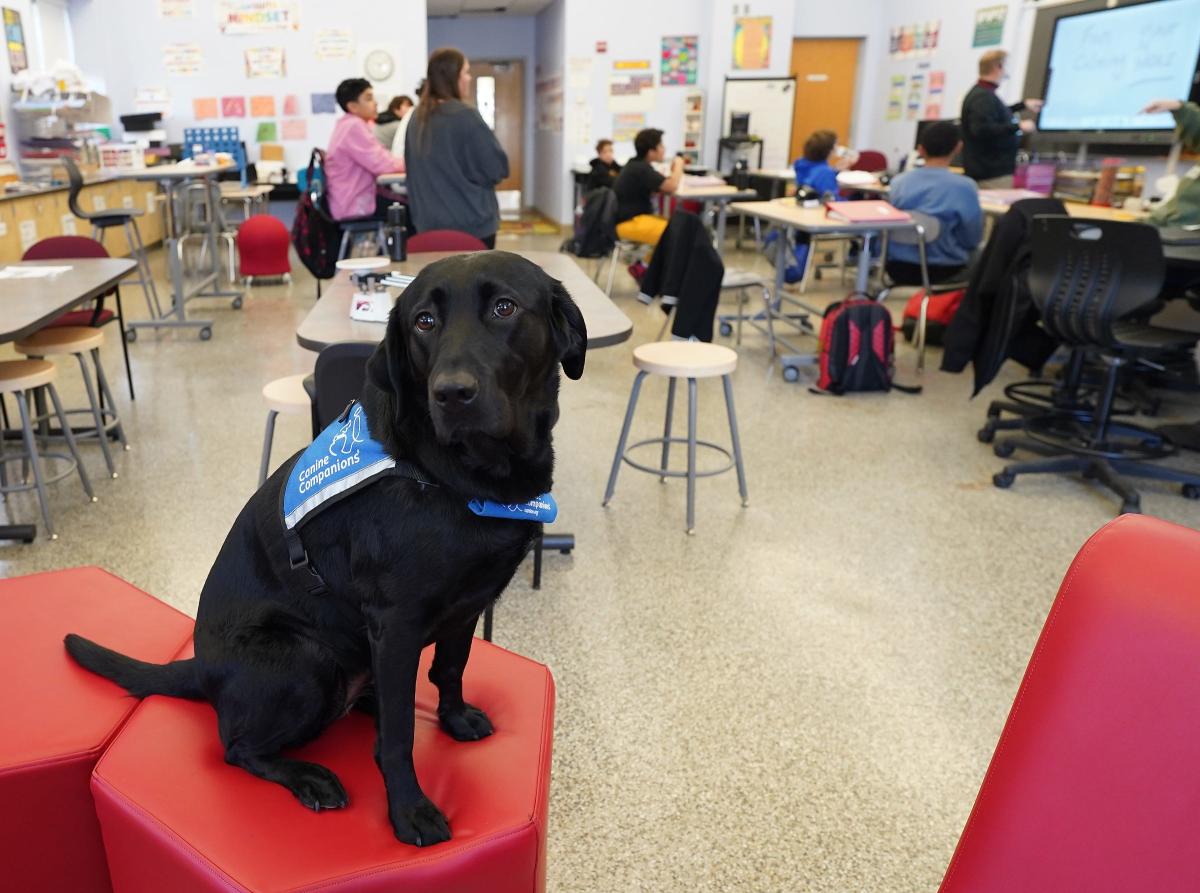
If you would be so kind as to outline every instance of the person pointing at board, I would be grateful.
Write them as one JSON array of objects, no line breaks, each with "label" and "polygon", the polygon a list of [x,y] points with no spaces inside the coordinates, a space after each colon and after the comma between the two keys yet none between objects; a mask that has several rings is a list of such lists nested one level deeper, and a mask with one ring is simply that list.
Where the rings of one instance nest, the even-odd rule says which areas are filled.
[{"label": "person pointing at board", "polygon": [[992,50],[981,55],[979,63],[979,79],[964,98],[961,114],[963,147],[962,156],[966,175],[977,181],[980,188],[1011,188],[1016,164],[1016,157],[1022,135],[1036,130],[1032,120],[1018,120],[1017,114],[1025,109],[1036,114],[1044,103],[1039,99],[1028,99],[1009,107],[995,94],[1006,73],[1007,52],[1003,50]]},{"label": "person pointing at board", "polygon": [[[1200,225],[1200,163],[1192,167],[1180,180],[1173,194],[1168,197],[1150,213],[1149,222],[1159,226],[1177,226]],[[1200,151],[1200,104],[1174,99],[1159,99],[1153,101],[1141,110],[1141,114],[1173,113],[1176,124],[1175,140],[1181,143],[1185,150],[1191,152]]]}]

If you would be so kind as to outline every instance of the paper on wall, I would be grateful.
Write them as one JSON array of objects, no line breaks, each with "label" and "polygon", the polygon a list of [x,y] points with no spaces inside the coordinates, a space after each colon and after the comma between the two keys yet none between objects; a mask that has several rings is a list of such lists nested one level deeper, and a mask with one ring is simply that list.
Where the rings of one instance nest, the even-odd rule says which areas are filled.
[{"label": "paper on wall", "polygon": [[244,52],[246,78],[283,78],[286,74],[285,56],[283,47],[273,46],[268,47],[248,48]]},{"label": "paper on wall", "polygon": [[75,216],[71,213],[66,213],[61,216],[61,231],[63,235],[77,235],[77,225]]},{"label": "paper on wall", "polygon": [[281,122],[281,139],[285,141],[292,140],[296,140],[301,141],[307,139],[307,121],[304,119],[286,119]]},{"label": "paper on wall", "polygon": [[609,112],[652,112],[655,108],[655,100],[654,79],[652,74],[623,74],[609,76],[608,106]]},{"label": "paper on wall", "polygon": [[293,94],[284,96],[282,114],[286,116],[290,116],[300,114],[299,109],[299,100],[297,95]]},{"label": "paper on wall", "polygon": [[335,94],[331,93],[311,93],[311,106],[312,114],[335,114],[338,108]]},{"label": "paper on wall", "polygon": [[214,119],[219,116],[219,107],[217,97],[199,97],[192,100],[193,116],[196,120]]},{"label": "paper on wall", "polygon": [[170,108],[170,93],[165,87],[142,87],[135,91],[134,106],[136,113],[168,113]]},{"label": "paper on wall", "polygon": [[646,115],[642,113],[618,113],[613,115],[611,138],[615,143],[632,142],[638,132],[646,127]]},{"label": "paper on wall", "polygon": [[563,128],[563,95],[561,75],[556,73],[542,78],[537,81],[535,87],[535,104],[537,108],[537,129],[542,131],[561,132]]},{"label": "paper on wall", "polygon": [[246,106],[245,97],[238,96],[236,97],[222,97],[221,102],[221,106],[222,116],[226,118],[238,118],[245,117],[246,111]]},{"label": "paper on wall", "polygon": [[591,57],[571,57],[568,61],[568,85],[573,89],[585,90],[591,88],[593,62]]},{"label": "paper on wall", "polygon": [[325,61],[341,59],[353,59],[355,54],[355,47],[352,30],[345,28],[323,28],[317,30],[314,36],[314,52],[318,60]]},{"label": "paper on wall", "polygon": [[217,0],[216,11],[218,27],[222,34],[249,34],[299,30],[298,3],[291,0]]},{"label": "paper on wall", "polygon": [[262,143],[267,142],[275,142],[277,139],[277,131],[276,122],[259,122],[257,127],[256,142]]},{"label": "paper on wall", "polygon": [[159,14],[161,18],[174,19],[191,18],[194,14],[194,0],[158,0]]},{"label": "paper on wall", "polygon": [[203,59],[201,49],[198,44],[186,43],[164,44],[163,53],[164,64],[167,74],[177,76],[195,76],[201,73]]},{"label": "paper on wall", "polygon": [[251,117],[274,117],[276,113],[275,97],[268,95],[255,95],[250,97],[250,113]]}]

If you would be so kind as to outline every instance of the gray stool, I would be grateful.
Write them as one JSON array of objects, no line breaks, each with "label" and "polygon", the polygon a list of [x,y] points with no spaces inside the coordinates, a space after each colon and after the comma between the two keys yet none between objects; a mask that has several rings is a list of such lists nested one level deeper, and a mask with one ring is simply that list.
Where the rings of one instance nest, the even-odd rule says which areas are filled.
[{"label": "gray stool", "polygon": [[[73,471],[77,471],[89,500],[95,502],[96,498],[79,455],[75,439],[53,383],[57,368],[50,361],[38,359],[0,361],[0,407],[6,394],[13,394],[18,407],[24,451],[11,455],[5,451],[5,437],[0,435],[0,494],[36,489],[46,531],[52,539],[56,539],[49,513],[46,485],[62,479]],[[34,425],[36,419],[29,404],[30,395],[40,396],[44,390],[48,394],[71,455],[43,452],[39,453],[35,438]],[[22,484],[9,484],[6,464],[19,459],[25,468],[32,467],[34,483],[28,483],[26,474],[22,473]],[[44,474],[43,461],[48,458],[66,462],[64,469],[49,477]],[[3,415],[7,424],[7,411]]]},{"label": "gray stool", "polygon": [[259,487],[265,482],[268,476],[275,423],[278,414],[299,414],[311,412],[311,399],[304,386],[304,381],[308,376],[306,372],[273,380],[263,387],[262,392],[263,397],[268,406],[268,411],[259,479]]},{"label": "gray stool", "polygon": [[[717,475],[736,467],[742,506],[748,505],[748,497],[734,405],[731,376],[737,365],[737,353],[723,346],[691,341],[666,341],[646,344],[635,348],[633,359],[638,372],[633,385],[623,426],[606,489],[603,505],[608,505],[614,493],[618,474],[622,461],[642,471],[658,475],[664,483],[667,477],[685,477],[687,481],[687,534],[694,533],[695,482],[697,478]],[[722,377],[733,452],[713,443],[697,439],[697,379]],[[651,374],[669,377],[669,385],[663,437],[646,439],[627,446],[627,441],[642,384],[646,376]],[[686,378],[688,383],[688,438],[671,437],[676,379]],[[716,470],[696,471],[696,452],[698,445],[717,451],[730,461]],[[662,444],[660,467],[651,467],[633,460],[629,455],[633,450],[653,444]],[[668,470],[669,450],[672,443],[687,443],[688,458],[686,471]]]}]

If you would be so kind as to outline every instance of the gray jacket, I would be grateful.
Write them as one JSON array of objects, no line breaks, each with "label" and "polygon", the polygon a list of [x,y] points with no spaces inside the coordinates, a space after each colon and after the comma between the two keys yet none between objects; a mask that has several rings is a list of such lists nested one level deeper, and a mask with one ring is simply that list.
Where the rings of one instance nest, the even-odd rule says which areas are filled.
[{"label": "gray jacket", "polygon": [[433,110],[428,120],[422,121],[415,109],[407,130],[405,154],[409,205],[417,232],[439,229],[454,229],[485,239],[499,230],[499,209],[494,187],[509,174],[508,159],[491,129],[486,125],[476,109],[457,100],[447,100]]}]

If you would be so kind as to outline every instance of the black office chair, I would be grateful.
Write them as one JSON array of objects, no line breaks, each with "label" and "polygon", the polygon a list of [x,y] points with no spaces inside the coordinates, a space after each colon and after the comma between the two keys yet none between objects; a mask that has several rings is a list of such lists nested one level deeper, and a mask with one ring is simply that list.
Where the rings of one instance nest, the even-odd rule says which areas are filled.
[{"label": "black office chair", "polygon": [[1029,279],[1032,296],[1047,332],[1068,346],[1085,350],[1103,361],[1107,371],[1095,410],[1090,416],[1051,411],[1026,419],[1023,428],[1030,440],[1014,442],[1050,456],[1044,460],[1009,465],[992,477],[996,487],[1008,488],[1019,474],[1080,472],[1085,479],[1096,479],[1122,498],[1121,512],[1140,512],[1140,494],[1122,476],[1144,477],[1181,483],[1184,497],[1200,499],[1200,476],[1153,463],[1176,452],[1170,440],[1149,428],[1113,419],[1113,406],[1118,380],[1125,367],[1195,345],[1197,334],[1161,328],[1130,319],[1157,300],[1165,273],[1158,231],[1148,225],[1112,221],[1078,220],[1065,216],[1039,216],[1033,219],[1033,251]]},{"label": "black office chair", "polygon": [[136,218],[142,216],[144,212],[137,208],[115,208],[93,211],[85,211],[79,203],[79,197],[85,185],[81,172],[71,157],[62,156],[61,160],[67,173],[69,182],[68,207],[75,216],[92,224],[91,237],[103,244],[106,230],[120,226],[125,234],[131,257],[137,264],[138,278],[127,282],[139,284],[144,291],[150,316],[155,319],[163,317],[163,313]]},{"label": "black office chair", "polygon": [[350,402],[360,399],[365,378],[366,363],[375,350],[376,344],[364,342],[340,342],[325,347],[318,355],[313,374],[306,379],[304,384],[312,402],[312,430],[314,439],[345,410]]}]

